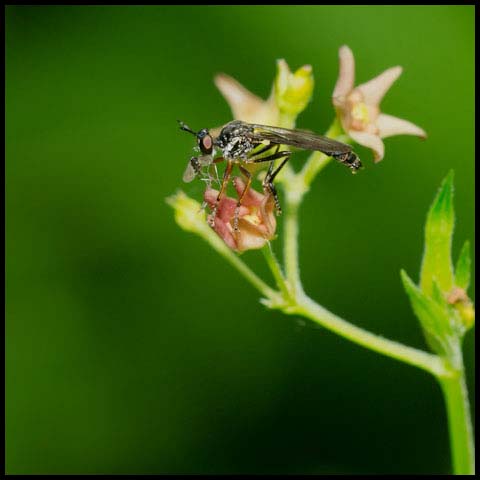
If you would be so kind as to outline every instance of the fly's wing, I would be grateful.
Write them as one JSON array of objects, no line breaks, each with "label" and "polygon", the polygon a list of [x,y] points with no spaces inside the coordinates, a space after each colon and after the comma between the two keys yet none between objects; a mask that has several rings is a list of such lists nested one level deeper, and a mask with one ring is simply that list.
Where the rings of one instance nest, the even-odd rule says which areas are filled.
[{"label": "fly's wing", "polygon": [[190,160],[184,172],[183,177],[183,181],[186,183],[190,183],[195,177],[197,173],[196,172]]},{"label": "fly's wing", "polygon": [[336,155],[351,152],[352,148],[348,145],[305,130],[297,130],[256,124],[252,124],[253,130],[249,135],[252,140],[260,141],[267,140],[275,144],[282,144],[291,146],[306,150],[320,151],[328,155]]},{"label": "fly's wing", "polygon": [[187,183],[191,182],[196,176],[200,172],[200,168],[204,166],[208,166],[212,164],[213,160],[213,155],[203,155],[199,157],[192,157],[189,161],[183,175],[183,181]]}]

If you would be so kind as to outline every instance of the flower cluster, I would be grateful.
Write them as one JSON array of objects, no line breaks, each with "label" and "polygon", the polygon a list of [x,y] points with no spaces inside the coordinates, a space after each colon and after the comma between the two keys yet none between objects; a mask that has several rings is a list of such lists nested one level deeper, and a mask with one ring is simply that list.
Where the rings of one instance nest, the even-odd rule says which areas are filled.
[{"label": "flower cluster", "polygon": [[[342,46],[339,51],[340,66],[338,79],[332,94],[332,100],[337,116],[344,131],[352,140],[373,150],[375,163],[384,158],[383,138],[404,134],[426,138],[424,130],[410,122],[381,112],[380,103],[386,93],[402,72],[402,68],[398,66],[389,69],[366,83],[354,87],[355,75],[355,64],[352,51],[346,46]],[[303,111],[310,100],[313,89],[313,78],[311,65],[305,65],[295,72],[291,72],[285,60],[277,60],[277,74],[268,99],[263,100],[248,90],[233,78],[225,74],[218,74],[214,79],[216,85],[231,108],[234,119],[252,123],[293,128],[297,115]],[[276,224],[273,212],[274,201],[269,192],[260,193],[251,188],[242,202],[242,206],[238,208],[236,199],[225,196],[215,208],[217,191],[208,186],[203,199],[212,210],[216,209],[217,218],[210,217],[210,222],[214,230],[231,249],[239,252],[263,247],[268,241],[274,237]],[[239,196],[245,183],[237,177],[233,182]],[[238,230],[234,228],[235,216],[238,216]]]},{"label": "flower cluster", "polygon": [[[266,243],[274,237],[276,228],[275,203],[272,194],[262,194],[250,188],[245,195],[238,213],[238,229],[234,228],[235,211],[237,207],[237,200],[227,196],[223,196],[220,201],[214,218],[209,218],[209,222],[213,220],[213,227],[215,231],[231,249],[240,252],[250,249],[262,248]],[[218,195],[218,191],[209,187],[205,192],[204,197],[205,202],[213,209]],[[234,177],[233,182],[238,195],[242,193],[246,185],[240,177]]]},{"label": "flower cluster", "polygon": [[[446,401],[455,474],[474,473],[474,445],[462,353],[462,342],[465,335],[475,325],[475,305],[467,294],[471,281],[470,243],[465,241],[454,267],[452,259],[452,240],[455,220],[453,200],[453,170],[444,180],[428,212],[424,231],[425,241],[418,285],[411,279],[405,270],[401,270],[401,279],[414,313],[418,319],[431,352],[411,347],[365,330],[336,315],[309,297],[301,282],[298,248],[298,215],[299,207],[314,178],[332,159],[322,150],[313,152],[298,173],[286,161],[291,153],[284,144],[275,155],[267,138],[265,145],[252,146],[249,136],[251,130],[241,122],[267,125],[290,129],[295,128],[296,119],[310,101],[314,85],[311,65],[306,65],[292,73],[284,60],[278,60],[276,77],[267,101],[259,98],[229,76],[222,74],[215,76],[215,83],[229,104],[236,122],[228,125],[218,139],[221,129],[193,131],[181,123],[181,128],[195,135],[202,157],[191,157],[187,173],[187,180],[196,176],[206,181],[203,206],[180,191],[166,200],[174,208],[175,220],[180,227],[201,237],[245,277],[262,295],[261,302],[268,308],[307,318],[343,337],[371,350],[420,368],[434,375],[440,382]],[[339,49],[340,66],[338,79],[332,93],[332,100],[336,116],[325,136],[341,142],[360,144],[372,150],[375,163],[385,157],[384,138],[403,134],[426,138],[424,130],[408,121],[383,113],[380,108],[381,101],[403,70],[398,65],[355,87],[355,65],[352,51],[345,45]],[[284,189],[285,213],[282,263],[268,243],[275,237],[278,198],[274,193],[273,180],[277,180]],[[275,284],[274,289],[258,275],[238,253],[260,247]],[[261,166],[269,162],[263,194],[250,187],[255,180],[256,166]],[[216,143],[220,146],[227,162],[219,191],[211,187],[220,183],[217,166],[223,157],[216,157],[213,147]],[[231,197],[227,194],[233,166],[243,174],[232,179],[235,192]],[[275,137],[278,142],[289,141],[284,137]],[[211,212],[207,217],[206,206]]]},{"label": "flower cluster", "polygon": [[381,139],[397,135],[413,135],[426,138],[424,130],[410,122],[390,115],[385,114],[380,111],[380,103],[386,93],[402,72],[402,67],[398,66],[390,68],[371,80],[354,88],[355,74],[355,65],[353,53],[348,46],[342,46],[339,51],[340,66],[338,79],[333,92],[332,98],[333,104],[337,110],[343,129],[357,143],[373,150],[376,163],[384,158],[384,145]]}]

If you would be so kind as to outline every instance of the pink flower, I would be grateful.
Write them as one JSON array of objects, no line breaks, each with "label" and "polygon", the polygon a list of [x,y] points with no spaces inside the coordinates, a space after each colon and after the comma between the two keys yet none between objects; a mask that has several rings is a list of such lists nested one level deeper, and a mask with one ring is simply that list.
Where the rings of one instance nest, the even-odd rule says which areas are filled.
[{"label": "pink flower", "polygon": [[337,110],[343,129],[357,143],[373,150],[375,162],[379,162],[384,157],[384,145],[382,139],[388,137],[396,135],[415,135],[426,139],[426,134],[424,130],[409,121],[382,113],[379,106],[381,101],[386,93],[402,72],[402,67],[398,66],[388,69],[373,79],[354,88],[355,72],[355,66],[353,54],[349,47],[343,45],[339,51],[340,66],[339,75],[332,97],[333,103]]},{"label": "pink flower", "polygon": [[[245,195],[238,213],[238,230],[234,230],[234,218],[238,200],[224,195],[218,205],[213,227],[215,231],[231,249],[241,252],[246,250],[262,248],[266,243],[274,237],[276,226],[274,198],[269,194],[262,194],[250,188]],[[216,202],[218,191],[207,187],[203,198],[212,209]],[[239,196],[243,191],[246,185],[241,178],[235,177],[232,182]]]}]

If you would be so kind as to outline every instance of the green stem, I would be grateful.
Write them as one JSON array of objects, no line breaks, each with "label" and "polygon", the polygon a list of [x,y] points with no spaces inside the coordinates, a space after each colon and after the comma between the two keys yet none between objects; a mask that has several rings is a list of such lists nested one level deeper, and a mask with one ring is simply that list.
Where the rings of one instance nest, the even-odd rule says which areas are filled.
[{"label": "green stem", "polygon": [[[285,243],[284,244],[284,259],[286,275],[289,284],[294,294],[303,294],[303,286],[300,278],[298,250],[298,211],[303,198],[315,176],[327,165],[331,158],[320,152],[314,152],[310,157],[304,167],[299,173],[295,174],[291,171],[282,178],[286,199],[286,212],[284,220]],[[339,121],[335,118],[326,134],[327,137],[334,138],[341,136],[343,132]]]},{"label": "green stem", "polygon": [[464,370],[463,361],[456,376],[452,377],[439,379],[444,394],[449,428],[450,442],[452,454],[453,474],[469,474],[473,475],[475,471],[474,444],[469,402]]},{"label": "green stem", "polygon": [[[298,250],[298,211],[304,196],[317,174],[330,162],[330,158],[319,152],[313,152],[303,169],[297,174],[290,168],[286,169],[280,181],[285,185],[286,211],[284,221],[284,254],[285,276],[269,245],[263,248],[263,253],[278,287],[279,291],[273,290],[262,280],[206,226],[204,218],[201,223],[194,211],[196,205],[191,206],[190,211],[183,209],[177,209],[177,221],[184,229],[196,232],[206,240],[250,281],[266,298],[263,303],[272,308],[278,309],[287,314],[301,315],[312,320],[335,333],[353,342],[379,353],[417,367],[431,373],[439,379],[445,397],[449,428],[454,470],[454,474],[474,474],[474,447],[468,398],[460,346],[454,359],[448,359],[381,337],[354,325],[334,314],[312,300],[304,292],[300,276]],[[340,123],[336,119],[325,136],[344,140]],[[169,198],[169,203],[175,206],[177,200],[184,201],[186,197]],[[284,118],[282,123],[288,123],[290,119]]]},{"label": "green stem", "polygon": [[303,293],[303,288],[300,277],[298,250],[298,212],[301,196],[296,199],[292,198],[292,190],[286,194],[286,211],[284,221],[284,261],[287,280],[294,295],[297,295]]},{"label": "green stem", "polygon": [[399,343],[374,334],[368,331],[354,325],[329,311],[315,302],[307,296],[304,296],[297,300],[297,309],[292,309],[294,313],[298,313],[314,321],[320,325],[349,340],[360,345],[382,354],[428,371],[436,376],[446,376],[451,375],[440,357]]},{"label": "green stem", "polygon": [[258,290],[267,298],[273,299],[278,297],[278,293],[272,289],[261,279],[235,254],[227,247],[227,250],[223,249],[217,249],[236,269]]},{"label": "green stem", "polygon": [[301,284],[300,289],[293,292],[287,287],[291,285],[288,280],[286,285],[279,265],[269,247],[264,247],[263,251],[273,275],[282,293],[284,302],[278,302],[278,299],[271,299],[270,307],[279,309],[285,313],[301,315],[314,321],[325,328],[353,342],[389,357],[399,360],[427,371],[440,378],[451,378],[454,374],[452,368],[439,356],[387,339],[356,326],[327,310],[304,294]]},{"label": "green stem", "polygon": [[187,231],[193,232],[201,237],[210,244],[211,247],[219,253],[230,263],[256,288],[268,299],[276,300],[280,297],[279,293],[271,288],[250,269],[236,253],[229,248],[207,223],[204,212],[200,204],[180,191],[166,199],[167,203],[175,210],[175,219],[181,228]]},{"label": "green stem", "polygon": [[281,292],[285,300],[292,298],[289,286],[285,278],[280,265],[275,255],[274,254],[270,243],[262,248],[262,252],[265,258],[274,278],[277,286]]}]

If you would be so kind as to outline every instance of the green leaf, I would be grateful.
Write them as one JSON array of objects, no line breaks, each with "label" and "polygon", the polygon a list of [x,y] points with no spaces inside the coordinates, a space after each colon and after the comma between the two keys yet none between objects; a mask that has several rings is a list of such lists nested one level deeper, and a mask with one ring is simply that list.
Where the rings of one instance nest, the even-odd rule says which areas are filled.
[{"label": "green leaf", "polygon": [[433,279],[436,278],[442,291],[446,292],[451,290],[453,286],[453,269],[451,259],[451,248],[454,225],[453,184],[453,170],[451,170],[442,183],[440,188],[428,213],[425,228],[425,244],[420,276],[420,284],[421,288],[428,296],[432,296],[433,284]]},{"label": "green leaf", "polygon": [[448,303],[436,279],[437,278],[433,278],[432,287],[432,300],[442,308],[446,308],[448,307]]},{"label": "green leaf", "polygon": [[[472,306],[470,302],[453,305],[448,302],[447,297],[441,290],[435,278],[433,280],[433,287],[432,300],[443,310],[445,317],[449,320],[445,326],[445,332],[450,336],[462,337],[468,328],[473,324],[473,320],[471,319],[472,311]],[[468,318],[464,319],[464,314]]]},{"label": "green leaf", "polygon": [[463,246],[456,265],[455,272],[455,285],[465,290],[466,291],[468,289],[470,282],[471,262],[470,255],[470,244],[468,240],[466,240]]},{"label": "green leaf", "polygon": [[[406,292],[409,297],[412,308],[415,314],[419,320],[428,344],[433,351],[441,355],[450,355],[449,338],[452,334],[447,309],[442,308],[441,304],[429,297],[413,282],[405,271],[401,269],[401,277]],[[437,296],[442,294],[436,282],[432,282],[432,289],[435,289],[435,295]]]}]

